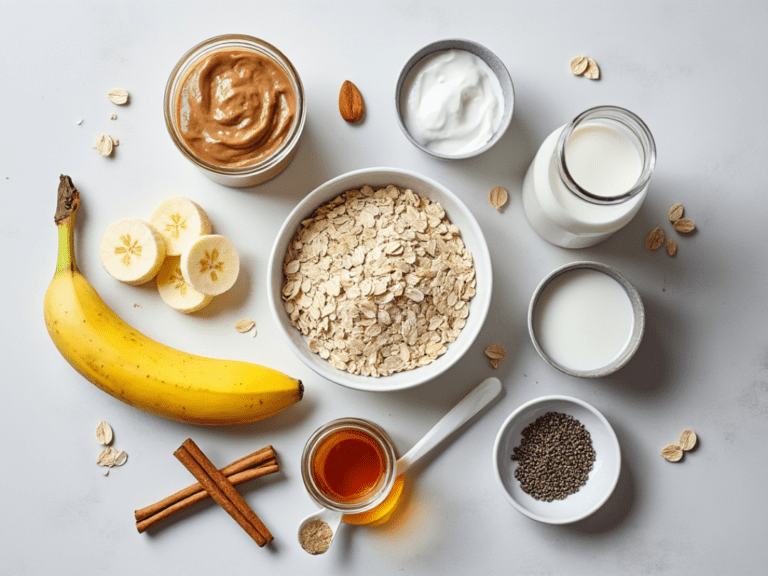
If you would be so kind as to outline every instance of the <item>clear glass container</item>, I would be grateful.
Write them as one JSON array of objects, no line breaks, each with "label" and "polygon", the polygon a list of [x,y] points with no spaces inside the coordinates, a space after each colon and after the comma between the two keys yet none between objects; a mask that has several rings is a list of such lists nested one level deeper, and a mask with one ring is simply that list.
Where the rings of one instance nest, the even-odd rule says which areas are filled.
[{"label": "clear glass container", "polygon": [[[314,432],[307,442],[302,455],[301,466],[302,478],[309,494],[320,506],[349,515],[355,515],[370,511],[386,501],[395,486],[396,474],[396,458],[394,445],[385,431],[377,425],[367,420],[355,418],[342,418],[327,423]],[[345,482],[354,483],[356,468],[368,464],[359,460],[360,453],[346,450],[350,447],[337,438],[353,438],[357,436],[366,438],[372,443],[381,460],[377,465],[380,472],[374,482],[367,482],[368,486],[363,491],[353,490],[354,496],[340,497],[327,487],[327,483],[323,475],[331,473],[337,475],[337,486]],[[329,450],[337,450],[333,462],[326,465],[329,460],[327,454]]]},{"label": "clear glass container", "polygon": [[[184,55],[172,70],[166,86],[164,98],[164,114],[166,126],[174,143],[181,153],[213,181],[231,187],[245,187],[260,184],[278,175],[290,162],[294,155],[305,123],[306,113],[306,104],[303,86],[298,73],[286,56],[271,44],[257,38],[245,35],[228,34],[211,38],[195,46]],[[273,61],[283,70],[289,79],[296,98],[296,113],[288,133],[279,148],[267,157],[252,164],[241,166],[232,166],[220,165],[202,159],[192,150],[183,137],[177,120],[178,116],[177,103],[179,93],[189,73],[199,61],[210,55],[227,50],[243,50],[252,51]]]},{"label": "clear glass container", "polygon": [[604,240],[627,224],[638,211],[647,193],[649,182],[655,166],[656,152],[655,142],[648,128],[642,120],[630,111],[614,106],[600,106],[585,111],[569,123],[550,134],[540,147],[526,174],[523,185],[523,205],[528,221],[536,232],[547,241],[565,248],[580,248],[594,245]]}]

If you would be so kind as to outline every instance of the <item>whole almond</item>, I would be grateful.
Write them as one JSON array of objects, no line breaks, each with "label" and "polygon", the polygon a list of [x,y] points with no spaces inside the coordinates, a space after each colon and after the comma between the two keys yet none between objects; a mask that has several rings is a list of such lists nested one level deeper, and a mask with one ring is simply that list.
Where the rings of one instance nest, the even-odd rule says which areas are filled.
[{"label": "whole almond", "polygon": [[365,108],[362,96],[357,87],[351,81],[347,80],[342,85],[339,95],[339,107],[340,113],[344,120],[351,123],[355,123],[359,121],[363,118],[365,112]]}]

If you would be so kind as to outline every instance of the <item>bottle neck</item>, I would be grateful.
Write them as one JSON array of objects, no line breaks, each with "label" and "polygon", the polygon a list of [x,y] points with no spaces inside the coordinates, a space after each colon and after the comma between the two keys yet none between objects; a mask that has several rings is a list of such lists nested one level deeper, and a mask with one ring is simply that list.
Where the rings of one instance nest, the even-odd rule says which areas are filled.
[{"label": "bottle neck", "polygon": [[645,123],[630,111],[615,106],[601,106],[587,110],[566,125],[558,138],[553,155],[559,177],[566,189],[575,196],[595,205],[612,205],[624,203],[637,195],[647,187],[655,165],[656,149],[653,137]]}]

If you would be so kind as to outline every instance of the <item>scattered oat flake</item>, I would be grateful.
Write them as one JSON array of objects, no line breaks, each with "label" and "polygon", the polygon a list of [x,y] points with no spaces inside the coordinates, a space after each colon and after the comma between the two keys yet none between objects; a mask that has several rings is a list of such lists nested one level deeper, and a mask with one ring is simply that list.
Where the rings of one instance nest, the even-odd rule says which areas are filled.
[{"label": "scattered oat flake", "polygon": [[664,232],[658,226],[645,238],[645,245],[646,249],[650,251],[654,251],[660,248],[664,243]]},{"label": "scattered oat flake", "polygon": [[496,210],[500,210],[500,208],[506,204],[508,200],[508,191],[504,187],[498,186],[491,189],[489,193],[489,200],[491,204]]},{"label": "scattered oat flake", "polygon": [[134,303],[133,307],[134,305],[134,308],[142,307],[141,306],[139,303]]},{"label": "scattered oat flake", "polygon": [[571,60],[569,65],[571,72],[575,75],[580,75],[584,74],[588,67],[589,62],[587,57],[582,55],[576,57]]},{"label": "scattered oat flake", "polygon": [[248,318],[244,318],[238,321],[237,321],[235,325],[235,329],[240,333],[245,333],[251,330],[255,326],[255,322]]},{"label": "scattered oat flake", "polygon": [[117,455],[115,456],[114,461],[114,466],[120,466],[124,465],[127,460],[128,456],[126,452],[124,451],[119,451]]},{"label": "scattered oat flake", "polygon": [[683,456],[683,450],[680,445],[675,444],[667,446],[661,450],[661,455],[667,460],[671,462],[676,462],[680,460]]},{"label": "scattered oat flake", "polygon": [[697,436],[695,432],[687,429],[683,431],[680,437],[679,442],[680,447],[684,451],[688,451],[694,448],[697,442]]},{"label": "scattered oat flake", "polygon": [[485,355],[491,359],[502,359],[506,356],[506,352],[502,345],[496,344],[492,344],[487,347],[485,351]]},{"label": "scattered oat flake", "polygon": [[679,232],[685,234],[693,232],[695,229],[695,225],[693,221],[689,219],[679,219],[673,223],[673,227]]},{"label": "scattered oat flake", "polygon": [[677,250],[677,244],[675,240],[671,239],[667,239],[665,246],[666,248],[667,253],[669,256],[673,256],[676,254]]},{"label": "scattered oat flake", "polygon": [[113,437],[113,431],[110,425],[104,421],[100,421],[97,427],[96,434],[97,441],[103,446],[107,446],[112,443]]},{"label": "scattered oat flake", "polygon": [[592,58],[588,58],[588,64],[586,69],[583,75],[587,78],[593,80],[598,80],[600,77],[600,71],[598,66],[596,62]]},{"label": "scattered oat flake", "polygon": [[485,355],[490,359],[490,363],[492,368],[496,369],[501,363],[504,359],[506,355],[506,352],[502,345],[496,344],[492,344],[487,347],[485,351]]},{"label": "scattered oat flake", "polygon": [[115,104],[119,105],[123,105],[127,103],[129,98],[129,93],[125,89],[121,88],[115,88],[110,90],[108,94],[108,98]]},{"label": "scattered oat flake", "polygon": [[112,153],[114,144],[112,139],[109,135],[102,134],[97,137],[94,143],[94,147],[102,156],[109,157]]},{"label": "scattered oat flake", "polygon": [[117,137],[111,136],[110,136],[113,146],[115,146],[115,147],[119,145],[119,140]]},{"label": "scattered oat flake", "polygon": [[117,116],[117,115],[113,113],[113,114],[110,115],[110,120],[116,120]]},{"label": "scattered oat flake", "polygon": [[671,222],[675,222],[681,219],[683,215],[684,209],[683,205],[679,203],[675,203],[670,209],[668,215]]},{"label": "scattered oat flake", "polygon": [[97,465],[104,467],[109,467],[114,466],[117,458],[120,453],[119,451],[113,448],[107,447],[100,453],[97,459]]}]

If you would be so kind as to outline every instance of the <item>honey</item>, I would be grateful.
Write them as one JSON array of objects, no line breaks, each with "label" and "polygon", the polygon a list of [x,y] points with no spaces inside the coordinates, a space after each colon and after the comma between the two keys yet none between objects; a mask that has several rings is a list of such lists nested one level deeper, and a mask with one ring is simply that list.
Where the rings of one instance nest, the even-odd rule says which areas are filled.
[{"label": "honey", "polygon": [[312,474],[318,489],[328,498],[341,504],[353,504],[366,501],[380,489],[386,470],[386,456],[379,442],[366,432],[352,428],[342,428],[323,439],[316,449],[312,463]]},{"label": "honey", "polygon": [[342,512],[344,521],[348,523],[365,524],[381,521],[389,516],[397,503],[402,487],[402,478],[396,478],[396,457],[393,443],[384,430],[370,421],[354,418],[341,418],[320,427],[308,440],[302,456],[302,478],[311,497],[320,505],[331,510]]},{"label": "honey", "polygon": [[404,489],[405,483],[403,475],[396,477],[393,487],[382,503],[370,510],[354,514],[346,514],[342,517],[342,521],[348,524],[377,526],[383,524],[389,520],[396,508]]}]

